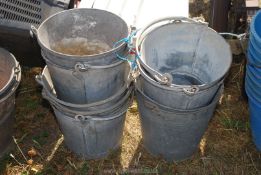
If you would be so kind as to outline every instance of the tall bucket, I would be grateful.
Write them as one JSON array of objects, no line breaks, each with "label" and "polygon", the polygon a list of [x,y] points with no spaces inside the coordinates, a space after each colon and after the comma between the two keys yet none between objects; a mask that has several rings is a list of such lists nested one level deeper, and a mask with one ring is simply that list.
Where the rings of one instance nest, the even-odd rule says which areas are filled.
[{"label": "tall bucket", "polygon": [[[83,105],[71,104],[64,102],[62,102],[53,95],[55,94],[47,93],[47,89],[43,89],[43,98],[47,99],[51,104],[61,130],[64,136],[66,146],[73,152],[79,156],[89,160],[90,159],[98,159],[106,157],[110,153],[119,147],[120,147],[123,133],[123,129],[127,110],[130,105],[131,105],[133,97],[133,87],[131,84],[129,88],[125,88],[125,92],[112,99],[105,99],[107,100],[89,104]],[[42,74],[41,79],[37,78],[37,81],[42,84],[49,76],[47,67],[46,66]]]},{"label": "tall bucket", "polygon": [[223,90],[223,86],[221,86],[214,96],[210,103],[207,106],[196,109],[190,110],[182,110],[170,108],[158,103],[146,95],[143,91],[138,88],[136,92],[142,128],[142,135],[144,143],[144,147],[154,156],[159,156],[163,157],[166,161],[181,161],[189,158],[195,153],[198,148],[199,143],[202,137],[208,126],[208,123],[212,116],[215,110],[216,105],[218,101]]},{"label": "tall bucket", "polygon": [[217,91],[223,83],[224,78],[230,67],[232,62],[232,56],[229,45],[226,42],[220,35],[206,25],[187,18],[171,17],[158,20],[150,24],[141,31],[136,41],[136,48],[140,57],[138,62],[141,75],[138,81],[141,81],[141,88],[146,95],[160,104],[173,108],[180,109],[194,109],[208,105],[210,103]]},{"label": "tall bucket", "polygon": [[7,51],[1,48],[0,49],[0,103],[0,154],[0,158],[6,153],[7,153],[12,143],[13,127],[15,119],[15,92],[20,82],[21,78],[21,69],[18,62],[16,60],[14,56]]},{"label": "tall bucket", "polygon": [[127,52],[127,46],[125,42],[114,48],[114,44],[119,40],[128,36],[128,28],[126,23],[118,16],[106,11],[95,9],[73,9],[58,13],[48,18],[40,25],[38,29],[33,28],[33,32],[37,35],[38,41],[42,50],[42,55],[48,66],[51,76],[58,98],[64,101],[77,104],[83,104],[90,103],[105,99],[111,96],[120,90],[127,80],[129,69],[129,64],[118,59],[116,53],[123,55]]}]

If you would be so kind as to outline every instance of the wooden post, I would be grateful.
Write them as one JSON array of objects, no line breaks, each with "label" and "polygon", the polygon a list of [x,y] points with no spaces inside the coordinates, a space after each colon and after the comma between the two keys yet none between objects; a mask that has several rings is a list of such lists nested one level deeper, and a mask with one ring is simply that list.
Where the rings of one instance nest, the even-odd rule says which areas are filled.
[{"label": "wooden post", "polygon": [[218,32],[226,32],[228,28],[228,15],[230,4],[230,0],[211,0],[211,7],[210,22],[209,20],[210,27],[211,27]]}]

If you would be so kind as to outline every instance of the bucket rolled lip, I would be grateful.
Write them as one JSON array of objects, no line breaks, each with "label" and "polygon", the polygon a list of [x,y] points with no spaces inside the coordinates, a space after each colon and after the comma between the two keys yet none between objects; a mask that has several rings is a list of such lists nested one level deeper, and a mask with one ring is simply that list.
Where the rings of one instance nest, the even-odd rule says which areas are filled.
[{"label": "bucket rolled lip", "polygon": [[[83,60],[85,57],[86,59],[93,58],[97,58],[97,56],[102,57],[107,54],[110,53],[114,53],[118,51],[127,44],[124,42],[113,48],[109,50],[98,54],[86,55],[76,55],[64,54],[53,50],[49,47],[48,47],[43,43],[41,39],[38,35],[38,32],[45,23],[46,22],[52,18],[59,15],[63,13],[67,13],[73,11],[84,11],[89,10],[87,11],[92,11],[94,10],[103,12],[108,13],[112,15],[116,16],[127,26],[127,30],[126,37],[127,37],[129,33],[129,29],[127,24],[122,18],[115,14],[111,12],[104,10],[92,8],[76,8],[78,9],[73,9],[62,11],[50,16],[41,23],[37,30],[37,39],[39,44],[45,48],[43,49],[45,49],[51,52],[51,53],[59,55],[65,58],[69,58],[74,57],[74,61],[75,59],[76,61]],[[78,58],[79,60],[77,60]]]},{"label": "bucket rolled lip", "polygon": [[[213,86],[222,82],[223,82],[223,80],[225,76],[225,75],[219,79],[218,79],[215,81],[210,82],[209,84],[193,85],[181,85],[173,84],[173,82],[170,86],[164,85],[162,85],[156,81],[149,75],[144,71],[141,65],[139,65],[139,70],[141,74],[141,76],[142,76],[149,81],[154,85],[161,88],[168,90],[179,90],[183,91],[184,88],[198,87],[199,89],[200,90],[204,90],[209,88]],[[200,91],[198,92],[196,93],[201,93]]]},{"label": "bucket rolled lip", "polygon": [[[260,43],[261,43],[261,36],[259,36],[256,30],[255,25],[257,21],[256,21],[258,17],[261,18],[261,10],[259,10],[252,20],[251,25],[250,24],[251,30],[249,31],[253,34],[255,39]],[[260,20],[261,22],[261,19]]]},{"label": "bucket rolled lip", "polygon": [[14,79],[15,69],[14,71],[15,67],[19,64],[18,63],[15,58],[13,54],[12,54],[6,50],[0,47],[0,54],[6,53],[5,54],[6,56],[7,54],[9,58],[7,59],[12,59],[13,63],[14,63],[14,67],[12,68],[10,76],[8,80],[9,81],[6,81],[4,86],[0,89],[0,95],[2,92],[3,94],[5,90],[8,89],[11,83]]}]

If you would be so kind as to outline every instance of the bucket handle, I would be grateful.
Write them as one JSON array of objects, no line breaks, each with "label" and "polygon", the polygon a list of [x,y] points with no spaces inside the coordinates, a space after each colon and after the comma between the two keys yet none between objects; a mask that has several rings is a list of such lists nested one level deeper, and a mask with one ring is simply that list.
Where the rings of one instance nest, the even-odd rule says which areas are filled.
[{"label": "bucket handle", "polygon": [[[136,42],[136,53],[140,60],[141,53],[140,52],[140,45],[145,38],[147,34],[153,30],[162,26],[163,25],[167,25],[164,23],[160,25],[154,26],[156,24],[161,22],[168,22],[167,24],[178,23],[186,22],[189,23],[198,24],[207,26],[207,23],[202,22],[202,21],[189,18],[185,17],[165,17],[153,21],[143,28],[138,34],[138,36]],[[172,77],[169,73],[166,73],[162,74],[150,68],[147,64],[142,62],[142,61],[138,61],[138,63],[140,62],[141,65],[138,64],[140,69],[143,67],[151,76],[153,76],[156,81],[163,85],[171,86],[173,78]],[[148,29],[153,28],[150,30]],[[189,91],[186,92],[190,93]]]},{"label": "bucket handle", "polygon": [[[167,73],[161,74],[156,71],[155,71],[147,66],[144,66],[146,71],[149,72],[150,76],[151,74],[152,76],[158,83],[162,85],[171,86],[172,82],[173,82],[173,78],[171,74]],[[137,62],[138,68],[141,69],[142,69],[142,67],[139,62]]]},{"label": "bucket handle", "polygon": [[30,34],[31,37],[34,38],[34,36],[38,37],[38,29],[33,25],[31,25]]}]

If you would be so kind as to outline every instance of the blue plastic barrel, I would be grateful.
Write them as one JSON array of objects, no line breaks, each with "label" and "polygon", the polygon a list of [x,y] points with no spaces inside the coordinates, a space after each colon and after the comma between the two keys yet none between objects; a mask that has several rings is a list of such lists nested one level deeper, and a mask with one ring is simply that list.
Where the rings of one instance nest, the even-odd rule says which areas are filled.
[{"label": "blue plastic barrel", "polygon": [[261,151],[261,104],[250,97],[249,98],[249,104],[250,118],[250,122],[252,134],[253,140],[258,150]]},{"label": "blue plastic barrel", "polygon": [[250,38],[249,42],[247,58],[248,60],[248,64],[246,70],[245,85],[245,89],[249,99],[249,103],[250,121],[251,128],[253,140],[258,150],[261,151],[261,11],[260,9],[253,19],[250,28]]},{"label": "blue plastic barrel", "polygon": [[261,67],[261,60],[260,58],[261,50],[260,53],[256,50],[251,42],[249,42],[248,50],[247,54],[248,62],[250,65],[255,65]]},{"label": "blue plastic barrel", "polygon": [[259,10],[252,20],[250,28],[251,36],[250,42],[256,46],[257,49],[258,47],[261,51],[261,10]]}]

